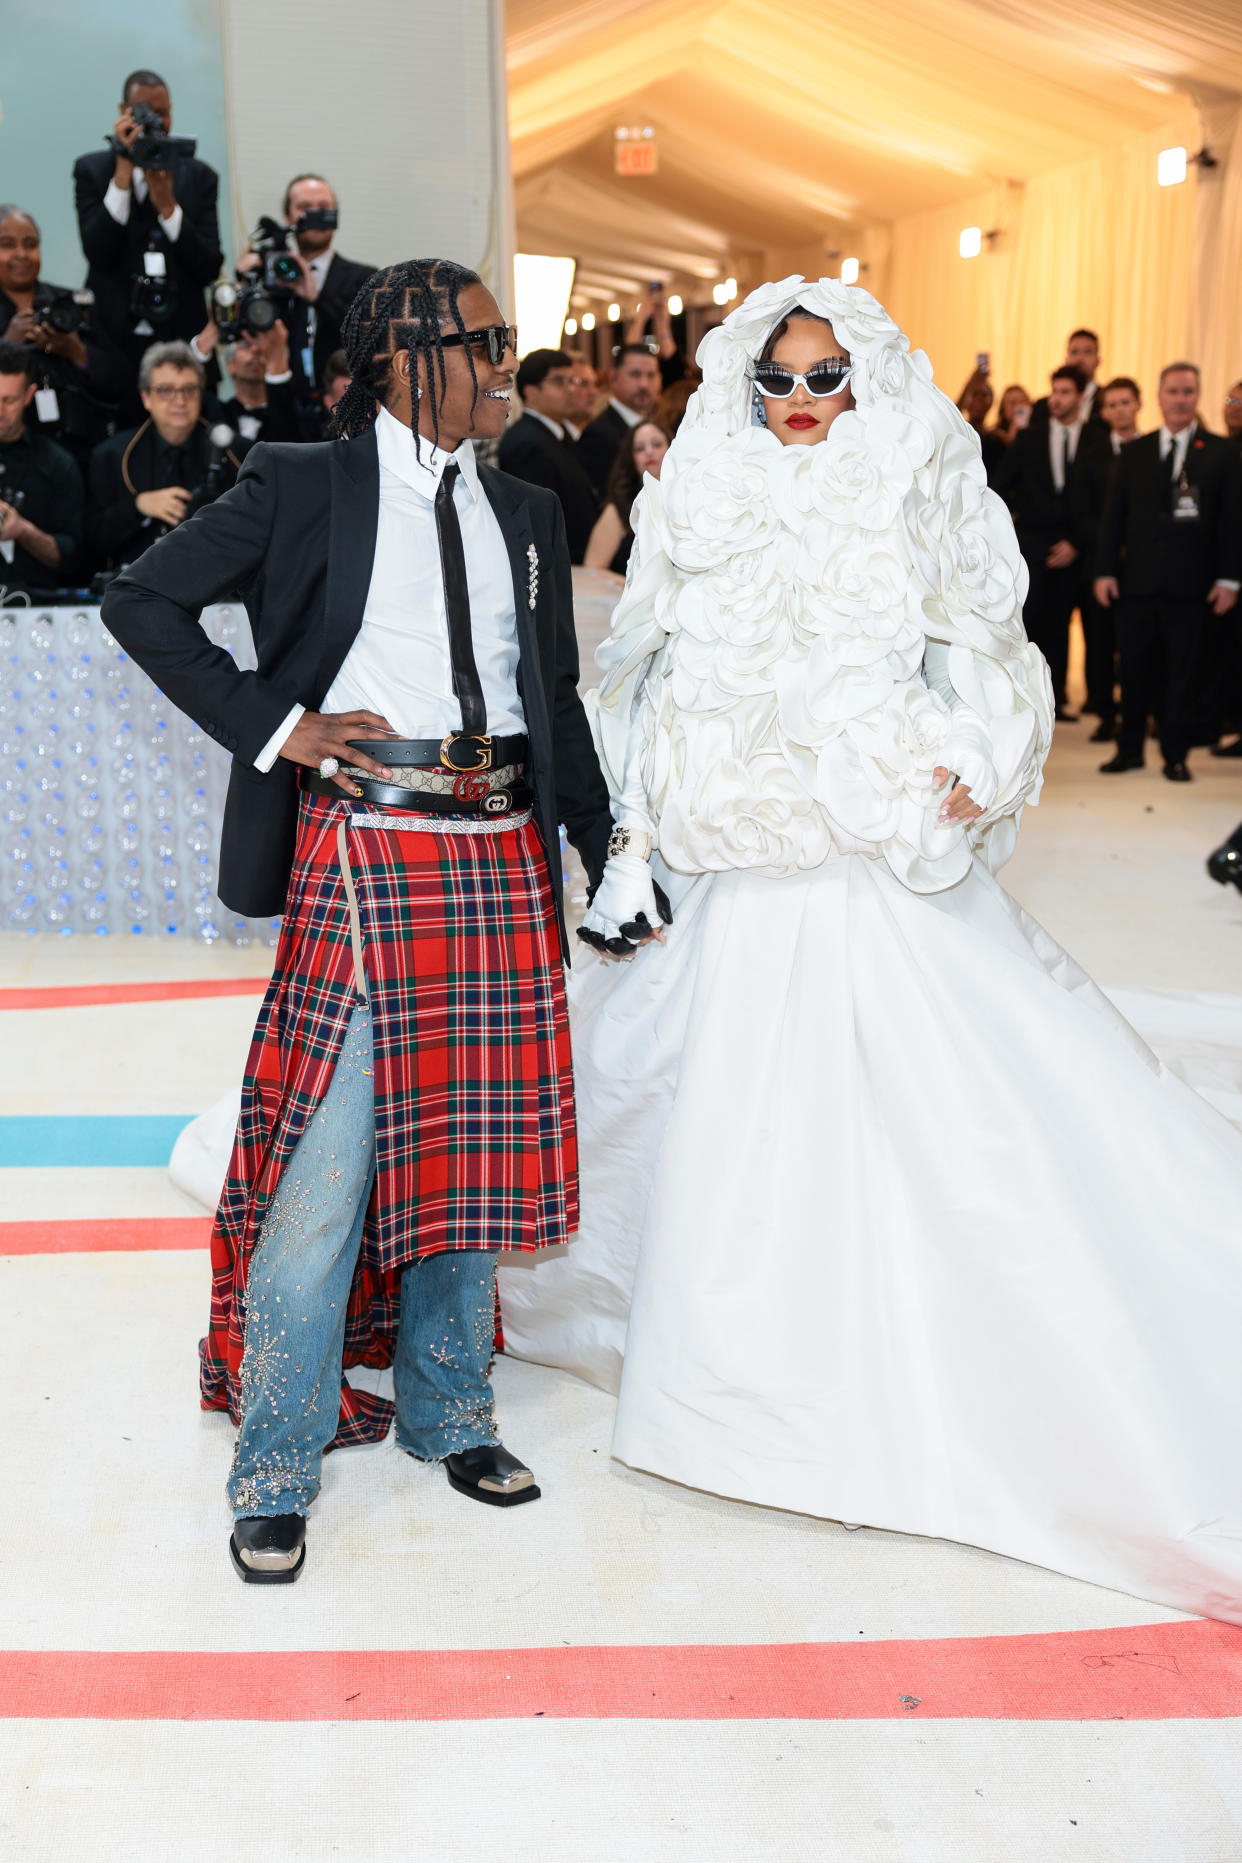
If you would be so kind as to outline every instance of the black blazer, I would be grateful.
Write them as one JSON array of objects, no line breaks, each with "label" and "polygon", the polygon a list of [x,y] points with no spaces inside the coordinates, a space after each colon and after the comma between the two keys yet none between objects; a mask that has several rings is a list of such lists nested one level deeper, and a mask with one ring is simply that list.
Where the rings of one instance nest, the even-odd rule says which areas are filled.
[{"label": "black blazer", "polygon": [[1049,427],[1047,423],[1018,432],[997,472],[996,489],[1009,505],[1020,536],[1029,536],[1038,548],[1062,540],[1069,540],[1081,551],[1084,542],[1079,530],[1072,487],[1077,476],[1087,470],[1087,462],[1103,443],[1088,422],[1081,430],[1073,462],[1067,465],[1065,488],[1058,494],[1052,476]]},{"label": "black blazer", "polygon": [[499,441],[499,467],[525,482],[547,488],[557,495],[563,512],[571,563],[580,565],[600,506],[593,487],[578,461],[573,443],[559,440],[539,419],[524,415],[506,430]]},{"label": "black blazer", "polygon": [[[88,265],[87,285],[96,293],[95,323],[104,337],[123,346],[133,362],[150,342],[193,337],[207,322],[204,289],[217,278],[223,260],[217,217],[218,176],[212,168],[196,158],[175,165],[171,171],[176,199],[182,208],[182,227],[177,241],[167,240],[149,196],[141,203],[134,197],[128,223],[121,227],[108,212],[103,201],[114,172],[115,155],[104,148],[79,157],[73,171],[76,207],[82,246]],[[134,317],[130,305],[132,279],[143,271],[143,253],[154,244],[164,253],[167,278],[177,291],[171,317],[150,336],[133,338]]]},{"label": "black blazer", "polygon": [[[109,566],[132,561],[165,533],[165,526],[137,510],[136,495],[178,482],[191,492],[201,491],[216,455],[208,440],[213,417],[201,419],[185,444],[180,473],[171,473],[167,453],[154,426],[148,419],[139,427],[115,434],[97,447],[91,457],[88,485],[87,532],[90,549],[98,565]],[[218,471],[218,483],[223,491],[231,487],[245,451],[244,443],[229,446]]]},{"label": "black blazer", "polygon": [[605,499],[608,479],[619,448],[630,430],[625,420],[611,405],[587,425],[578,443],[577,452],[578,461],[601,502]]},{"label": "black blazer", "polygon": [[1216,579],[1242,580],[1242,457],[1227,441],[1198,429],[1186,451],[1186,479],[1199,493],[1200,517],[1187,522],[1173,519],[1174,495],[1169,461],[1161,461],[1159,430],[1129,442],[1118,457],[1100,527],[1095,575],[1118,578],[1123,596],[1133,597],[1165,596],[1188,601],[1205,599]]},{"label": "black blazer", "polygon": [[1082,468],[1073,474],[1067,486],[1075,529],[1075,540],[1081,550],[1087,575],[1094,577],[1094,564],[1098,550],[1100,526],[1117,460],[1120,455],[1114,453],[1110,438],[1101,444],[1093,445],[1082,459]]},{"label": "black blazer", "polygon": [[303,352],[306,347],[310,307],[303,299],[294,298],[283,314],[289,332],[291,365],[298,390],[303,396],[316,394],[323,385],[323,372],[332,354],[341,347],[341,327],[354,297],[361,286],[376,268],[352,261],[334,252],[325,275],[324,284],[315,303],[315,335],[312,347],[313,379],[308,379],[303,364]]},{"label": "black blazer", "polygon": [[[253,762],[296,702],[318,710],[359,630],[373,568],[379,511],[378,453],[374,429],[357,439],[309,445],[258,445],[249,453],[235,489],[165,537],[113,584],[103,602],[104,624],[169,697],[235,756],[222,828],[219,891],[230,909],[253,917],[282,913],[294,851],[299,795],[297,766],[282,758],[264,775]],[[530,775],[566,955],[558,824],[563,822],[594,884],[603,870],[611,821],[608,796],[577,689],[578,667],[569,561],[559,504],[552,495],[480,464],[478,474],[502,529],[512,566],[519,645],[518,680],[531,744]],[[211,644],[197,623],[203,607],[239,588],[243,594],[258,658],[257,671],[241,672],[228,652]],[[529,607],[532,544],[538,563],[536,607]]]}]

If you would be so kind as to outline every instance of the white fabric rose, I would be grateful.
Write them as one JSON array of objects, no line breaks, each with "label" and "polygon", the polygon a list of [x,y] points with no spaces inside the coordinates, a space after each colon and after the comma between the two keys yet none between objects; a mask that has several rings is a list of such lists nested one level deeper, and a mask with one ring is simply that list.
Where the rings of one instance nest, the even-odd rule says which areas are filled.
[{"label": "white fabric rose", "polygon": [[[1052,730],[1047,668],[1020,626],[1027,579],[1007,510],[987,488],[977,438],[931,379],[931,366],[868,293],[835,281],[788,278],[751,294],[699,348],[704,378],[662,468],[637,499],[632,569],[599,662],[606,676],[591,718],[613,793],[636,770],[665,860],[683,872],[743,867],[790,873],[844,851],[870,853],[917,891],[934,891],[960,880],[976,851],[998,866],[1012,848],[1017,814],[1037,792]],[[786,448],[751,422],[752,367],[779,322],[798,306],[826,319],[854,363],[854,408],[840,414],[818,446]],[[976,827],[940,824],[935,768],[955,768],[987,815]],[[936,693],[923,682],[928,640],[939,643]]]},{"label": "white fabric rose", "polygon": [[692,872],[747,868],[785,874],[820,865],[832,854],[832,835],[824,815],[777,751],[767,751],[746,756],[713,758],[702,768],[700,780],[675,792],[660,822],[660,842],[662,857],[676,870]]},{"label": "white fabric rose", "polygon": [[736,553],[757,548],[774,540],[781,530],[781,519],[771,497],[767,468],[773,448],[780,450],[778,440],[761,429],[749,429],[662,477],[662,502],[668,555],[679,568],[690,571],[711,570]]}]

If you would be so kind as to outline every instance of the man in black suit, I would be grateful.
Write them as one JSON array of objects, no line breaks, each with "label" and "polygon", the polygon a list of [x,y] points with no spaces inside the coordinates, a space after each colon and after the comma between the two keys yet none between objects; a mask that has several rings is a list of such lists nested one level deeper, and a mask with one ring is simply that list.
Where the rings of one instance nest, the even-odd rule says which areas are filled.
[{"label": "man in black suit", "polygon": [[1242,574],[1242,462],[1229,443],[1202,430],[1198,422],[1199,370],[1192,362],[1167,364],[1160,377],[1161,429],[1131,442],[1119,455],[1100,528],[1094,595],[1106,609],[1118,602],[1121,661],[1121,724],[1117,755],[1100,768],[1107,774],[1142,768],[1149,718],[1158,714],[1165,775],[1171,781],[1190,781],[1186,758],[1194,736],[1195,710],[1205,653],[1213,640],[1215,621],[1235,608]]},{"label": "man in black suit", "polygon": [[[329,358],[341,348],[341,328],[350,304],[375,267],[347,259],[333,249],[340,208],[333,187],[319,175],[301,174],[289,182],[282,205],[284,223],[293,233],[293,249],[301,275],[284,315],[287,322],[295,390],[304,409],[316,399]],[[259,266],[260,260],[248,244],[239,257],[237,269],[240,275]]]},{"label": "man in black suit", "polygon": [[1012,510],[1020,548],[1029,571],[1029,590],[1022,617],[1028,636],[1048,660],[1058,720],[1068,721],[1065,689],[1070,618],[1080,598],[1082,538],[1070,489],[1075,475],[1085,469],[1087,457],[1099,443],[1078,421],[1084,379],[1078,371],[1065,364],[1051,375],[1049,398],[1050,420],[1017,433],[998,475],[997,488]]},{"label": "man in black suit", "polygon": [[[1100,357],[1100,345],[1098,335],[1089,329],[1079,328],[1071,333],[1067,340],[1064,365],[1073,368],[1083,377],[1084,384],[1079,416],[1081,425],[1104,424],[1097,375]],[[1033,404],[1030,425],[1046,424],[1050,418],[1050,397],[1044,396]]]},{"label": "man in black suit", "polygon": [[528,483],[543,486],[557,494],[564,516],[571,563],[581,565],[599,507],[593,488],[576,458],[574,443],[567,438],[563,423],[567,414],[574,365],[570,356],[561,350],[542,349],[529,352],[520,362],[515,383],[524,408],[521,418],[507,428],[499,443],[499,467]]},{"label": "man in black suit", "polygon": [[[612,824],[608,798],[579,696],[569,559],[556,497],[477,463],[470,441],[500,434],[516,366],[515,335],[477,275],[448,260],[387,267],[349,326],[350,386],[336,413],[344,439],[314,446],[255,446],[233,491],[168,536],[111,588],[103,621],[163,689],[235,757],[220,848],[220,894],[241,914],[285,913],[284,932],[248,1066],[238,1139],[213,1238],[213,1325],[201,1352],[204,1403],[229,1410],[241,1428],[230,1482],[233,1566],[247,1582],[292,1582],[305,1564],[305,1521],[327,1444],[382,1440],[394,1407],[341,1381],[342,1363],[393,1364],[398,1446],[422,1460],[443,1462],[455,1491],[501,1507],[539,1498],[531,1472],[498,1442],[488,1376],[497,1253],[564,1240],[576,1218],[572,1089],[561,961],[566,954],[558,828],[563,821],[594,882],[602,876]],[[201,608],[235,587],[245,592],[258,668],[245,672],[200,631]],[[286,1318],[297,1327],[297,1352],[281,1348]]]},{"label": "man in black suit", "polygon": [[616,351],[611,375],[609,404],[586,428],[578,444],[578,461],[602,504],[609,476],[623,437],[643,420],[651,416],[662,389],[662,381],[658,358],[644,343],[626,343]]},{"label": "man in black suit", "polygon": [[97,447],[91,459],[87,524],[89,544],[98,567],[109,568],[132,561],[197,507],[232,486],[245,446],[228,427],[229,441],[221,447],[212,442],[213,423],[203,418],[204,365],[188,344],[172,343],[150,346],[140,365],[139,390],[147,418],[135,429],[119,432]]},{"label": "man in black suit", "polygon": [[1079,597],[1085,648],[1086,701],[1083,712],[1096,716],[1099,722],[1089,741],[1100,743],[1116,739],[1116,642],[1114,614],[1094,599],[1094,569],[1100,525],[1117,456],[1138,434],[1137,419],[1141,404],[1141,389],[1132,378],[1118,376],[1104,386],[1099,396],[1101,418],[1108,433],[1108,444],[1093,444],[1085,449],[1080,469],[1070,476],[1070,495],[1076,528],[1081,544]]},{"label": "man in black suit", "polygon": [[192,339],[206,322],[205,290],[217,277],[223,259],[217,217],[218,176],[199,158],[177,161],[168,169],[137,167],[127,153],[142,132],[132,106],[143,105],[161,119],[166,133],[171,129],[172,109],[168,86],[154,71],[137,70],[126,79],[114,139],[116,147],[81,155],[74,167],[75,199],[82,247],[89,266],[87,284],[95,294],[97,326],[102,335],[122,350],[127,364],[127,392],[122,417],[137,416],[136,373],[143,353],[153,340]]}]

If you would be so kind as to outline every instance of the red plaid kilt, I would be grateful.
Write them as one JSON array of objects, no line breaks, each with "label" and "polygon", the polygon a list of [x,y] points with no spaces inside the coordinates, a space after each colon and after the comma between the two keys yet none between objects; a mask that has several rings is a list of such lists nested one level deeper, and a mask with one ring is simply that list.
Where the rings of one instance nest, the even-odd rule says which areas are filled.
[{"label": "red plaid kilt", "polygon": [[[349,1303],[344,1364],[378,1367],[391,1364],[399,1306],[400,1269],[415,1259],[449,1249],[533,1250],[564,1242],[578,1224],[577,1153],[569,1031],[555,911],[541,838],[533,822],[496,833],[458,834],[349,826],[346,839],[358,904],[374,1033],[377,1174]],[[200,1348],[202,1404],[239,1420],[238,1395],[248,1267],[266,1209],[299,1138],[328,1088],[356,997],[348,904],[337,848],[337,826],[352,806],[305,794],[275,969],[260,1011],[247,1064],[237,1135],[211,1240],[213,1284],[209,1331]],[[340,1427],[333,1446],[382,1440],[391,1422],[391,1404],[343,1382]]]}]

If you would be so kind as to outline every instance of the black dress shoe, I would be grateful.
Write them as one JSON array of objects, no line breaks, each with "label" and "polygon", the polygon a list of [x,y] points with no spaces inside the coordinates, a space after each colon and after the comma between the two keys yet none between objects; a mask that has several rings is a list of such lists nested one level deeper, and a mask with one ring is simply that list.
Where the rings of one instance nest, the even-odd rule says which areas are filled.
[{"label": "black dress shoe", "polygon": [[1092,743],[1105,743],[1114,742],[1116,738],[1116,730],[1112,724],[1102,720],[1090,735],[1088,741]]},{"label": "black dress shoe", "polygon": [[1213,757],[1228,759],[1242,759],[1242,736],[1240,736],[1232,743],[1227,745],[1215,744],[1211,746],[1210,753]]},{"label": "black dress shoe", "polygon": [[1207,866],[1209,874],[1217,883],[1224,884],[1232,883],[1242,892],[1242,825],[1224,843],[1209,856]]},{"label": "black dress shoe", "polygon": [[1192,777],[1184,761],[1167,761],[1163,768],[1163,775],[1169,781],[1182,783],[1191,781]]},{"label": "black dress shoe", "polygon": [[1101,773],[1120,773],[1143,768],[1143,760],[1141,756],[1134,756],[1119,752],[1113,758],[1099,767]]},{"label": "black dress shoe", "polygon": [[541,1493],[530,1470],[498,1443],[478,1446],[445,1457],[445,1466],[450,1485],[457,1491],[485,1504],[506,1507],[539,1499]]},{"label": "black dress shoe", "polygon": [[272,1517],[249,1517],[236,1520],[230,1540],[230,1553],[235,1570],[244,1582],[264,1584],[292,1583],[298,1578],[305,1564],[305,1518],[297,1514],[283,1514]]}]

